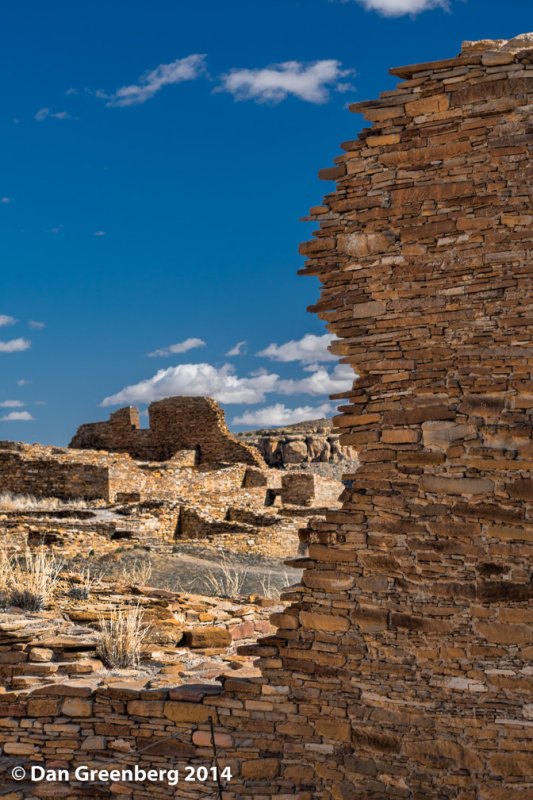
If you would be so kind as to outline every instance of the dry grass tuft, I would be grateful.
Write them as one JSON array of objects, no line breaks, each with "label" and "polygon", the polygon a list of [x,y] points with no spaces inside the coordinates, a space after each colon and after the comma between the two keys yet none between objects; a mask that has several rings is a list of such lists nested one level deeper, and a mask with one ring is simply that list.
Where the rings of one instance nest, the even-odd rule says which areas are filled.
[{"label": "dry grass tuft", "polygon": [[201,578],[206,594],[228,598],[236,598],[242,595],[243,591],[248,575],[248,571],[231,565],[223,558],[217,571],[211,571]]},{"label": "dry grass tuft", "polygon": [[124,610],[119,610],[113,613],[108,619],[100,618],[100,639],[97,649],[99,655],[106,667],[113,669],[120,668],[133,668],[138,669],[140,665],[141,648],[150,626],[143,624],[143,609],[137,605]]},{"label": "dry grass tuft", "polygon": [[[263,597],[273,599],[278,599],[283,589],[290,585],[290,581],[289,574],[286,572],[280,577],[276,579],[271,570],[259,579],[260,590]],[[284,584],[281,587],[280,584]]]},{"label": "dry grass tuft", "polygon": [[0,550],[0,591],[5,605],[14,605],[31,612],[38,611],[45,607],[55,588],[63,563],[53,555],[46,552],[42,547],[34,553],[27,548],[23,557],[8,556],[4,545]]},{"label": "dry grass tuft", "polygon": [[148,584],[152,574],[152,565],[149,561],[137,559],[131,563],[125,564],[122,569],[121,580],[126,584],[137,586],[144,586]]},{"label": "dry grass tuft", "polygon": [[39,498],[31,496],[17,495],[10,492],[2,492],[0,495],[0,511],[31,511],[38,510],[49,511],[61,509],[79,509],[87,507],[87,503],[82,500],[72,500],[64,501],[58,498],[53,497],[45,498]]},{"label": "dry grass tuft", "polygon": [[83,569],[81,572],[81,581],[76,583],[72,583],[68,591],[68,596],[74,599],[83,600],[89,600],[93,587],[101,581],[101,574],[91,575],[90,569]]}]

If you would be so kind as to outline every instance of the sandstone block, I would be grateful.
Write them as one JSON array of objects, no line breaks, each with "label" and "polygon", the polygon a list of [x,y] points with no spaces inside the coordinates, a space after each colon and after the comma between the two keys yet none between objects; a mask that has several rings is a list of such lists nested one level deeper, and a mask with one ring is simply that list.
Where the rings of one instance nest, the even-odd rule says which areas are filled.
[{"label": "sandstone block", "polygon": [[344,254],[356,257],[364,257],[375,254],[387,252],[395,240],[394,234],[376,233],[363,234],[361,233],[351,233],[338,235],[337,246],[339,254]]},{"label": "sandstone block", "polygon": [[96,751],[105,750],[106,744],[106,738],[103,736],[88,736],[81,744],[81,749],[89,752]]},{"label": "sandstone block", "polygon": [[49,699],[41,699],[37,700],[29,700],[28,705],[28,717],[55,716],[59,713],[59,703],[57,700]]},{"label": "sandstone block", "polygon": [[215,710],[199,704],[174,701],[167,701],[164,705],[164,716],[175,722],[196,723],[206,722],[211,717],[215,717]]},{"label": "sandstone block", "polygon": [[3,747],[4,753],[11,755],[29,755],[33,754],[36,750],[36,746],[30,743],[14,742],[6,742]]},{"label": "sandstone block", "polygon": [[334,615],[328,615],[304,611],[300,611],[300,620],[303,627],[313,630],[318,630],[328,632],[348,631],[349,626],[349,622],[345,617]]},{"label": "sandstone block", "polygon": [[482,636],[488,641],[495,644],[516,645],[521,645],[526,644],[531,641],[531,626],[523,624],[492,623],[476,622],[475,628],[481,636]]},{"label": "sandstone block", "polygon": [[183,641],[185,645],[192,649],[216,647],[224,648],[231,644],[231,634],[226,628],[212,627],[207,626],[184,631],[183,636]]},{"label": "sandstone block", "polygon": [[63,701],[62,710],[63,715],[73,717],[90,717],[92,714],[93,705],[92,701],[78,697],[68,697]]},{"label": "sandstone block", "polygon": [[327,739],[333,739],[338,741],[349,742],[351,737],[351,731],[349,722],[341,719],[321,719],[316,722],[315,727],[317,734]]},{"label": "sandstone block", "polygon": [[46,662],[51,661],[54,655],[54,651],[48,648],[33,647],[30,651],[29,656],[29,661],[34,662]]},{"label": "sandstone block", "polygon": [[303,584],[311,588],[320,589],[325,589],[331,591],[345,591],[354,585],[355,579],[349,575],[331,571],[325,571],[305,570],[302,580]]},{"label": "sandstone block", "polygon": [[144,716],[152,718],[157,717],[163,717],[164,705],[163,701],[152,700],[154,701],[146,700],[134,700],[127,703],[127,708],[128,714],[138,716]]},{"label": "sandstone block", "polygon": [[249,780],[272,779],[278,775],[280,767],[280,762],[278,759],[270,758],[257,758],[252,760],[243,762],[241,768],[241,776]]},{"label": "sandstone block", "polygon": [[[200,747],[212,747],[212,737],[210,731],[194,731],[192,738],[193,744]],[[215,732],[215,742],[216,746],[225,749],[230,748],[234,746],[234,741],[233,737],[227,734]]]},{"label": "sandstone block", "polygon": [[497,775],[531,778],[533,758],[531,754],[511,753],[500,753],[491,757],[490,762],[493,770]]},{"label": "sandstone block", "polygon": [[491,493],[495,485],[492,480],[477,478],[451,478],[427,475],[423,475],[420,481],[420,485],[427,491],[438,494],[451,495],[459,495],[463,494],[472,495],[482,495]]}]

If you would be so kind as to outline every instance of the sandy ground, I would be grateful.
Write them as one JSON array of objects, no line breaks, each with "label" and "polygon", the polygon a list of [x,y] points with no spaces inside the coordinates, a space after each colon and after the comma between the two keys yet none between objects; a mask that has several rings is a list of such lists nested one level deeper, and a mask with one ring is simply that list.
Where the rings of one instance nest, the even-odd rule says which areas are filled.
[{"label": "sandy ground", "polygon": [[136,572],[149,574],[147,581],[150,585],[175,591],[188,591],[217,596],[230,596],[256,594],[275,597],[284,588],[299,582],[302,571],[285,566],[282,560],[255,555],[239,554],[222,550],[215,553],[197,546],[180,546],[179,552],[168,554],[152,553],[140,548],[127,549],[110,557],[104,557],[94,564],[92,572],[103,571],[106,576],[117,578]]}]

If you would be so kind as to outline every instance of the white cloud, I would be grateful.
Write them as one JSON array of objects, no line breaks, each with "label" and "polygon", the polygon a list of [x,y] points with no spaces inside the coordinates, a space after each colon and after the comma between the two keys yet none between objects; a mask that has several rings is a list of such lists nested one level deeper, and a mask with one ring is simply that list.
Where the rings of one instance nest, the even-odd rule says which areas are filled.
[{"label": "white cloud", "polygon": [[97,237],[101,237],[106,235],[106,233],[107,232],[100,230],[93,232],[93,235]]},{"label": "white cloud", "polygon": [[[375,11],[384,16],[393,17],[402,16],[408,14],[416,14],[426,10],[431,10],[437,8],[442,8],[446,9],[450,6],[448,0],[355,0],[368,11]],[[341,2],[349,2],[349,0],[341,0]]]},{"label": "white cloud", "polygon": [[30,380],[22,379],[21,379],[17,381],[17,385],[20,386],[28,385],[32,383]]},{"label": "white cloud", "polygon": [[49,117],[61,120],[70,119],[71,115],[65,111],[60,112],[52,113],[49,108],[45,107],[38,110],[34,116],[34,119],[38,121],[42,121]]},{"label": "white cloud", "polygon": [[16,319],[8,315],[0,314],[0,327],[1,327],[14,324],[18,321]]},{"label": "white cloud", "polygon": [[234,69],[221,76],[221,86],[214,90],[230,92],[238,100],[254,99],[258,102],[278,103],[290,95],[297,97],[305,101],[320,104],[329,101],[330,90],[343,92],[353,88],[342,80],[352,75],[354,71],[350,69],[342,69],[342,64],[338,60],[331,59],[306,63],[291,61],[272,65],[262,69]]},{"label": "white cloud", "polygon": [[78,94],[78,90],[74,88],[70,88],[66,90],[65,94],[68,95],[76,95]]},{"label": "white cloud", "polygon": [[352,388],[353,383],[355,376],[353,369],[348,365],[344,364],[337,364],[330,374],[325,367],[321,367],[315,372],[308,377],[301,379],[292,379],[280,380],[277,385],[276,391],[282,394],[295,395],[295,394],[328,395],[346,391]]},{"label": "white cloud", "polygon": [[232,364],[225,364],[218,368],[206,363],[184,364],[159,370],[154,376],[138,383],[126,387],[119,392],[104,399],[101,406],[135,403],[147,403],[175,395],[194,395],[210,396],[220,402],[229,404],[256,403],[264,401],[266,394],[276,393],[289,395],[308,394],[317,396],[340,392],[351,388],[354,378],[353,370],[347,365],[336,365],[330,374],[323,366],[308,377],[300,379],[280,379],[279,375],[262,370],[245,377],[238,377]]},{"label": "white cloud", "polygon": [[0,198],[0,202],[3,204],[10,204],[12,201],[13,200],[9,197],[5,196]]},{"label": "white cloud", "polygon": [[233,365],[227,363],[218,369],[207,363],[184,364],[159,370],[154,376],[139,383],[126,387],[116,394],[105,398],[101,405],[106,406],[133,403],[147,403],[174,395],[209,396],[222,403],[255,403],[263,401],[266,393],[274,391],[279,379],[279,375],[266,373],[252,377],[239,378],[235,373]]},{"label": "white cloud", "polygon": [[176,343],[165,348],[158,349],[148,354],[149,357],[162,357],[177,354],[181,354],[195,348],[206,346],[206,342],[199,338],[195,337],[190,337],[182,342]]},{"label": "white cloud", "polygon": [[6,400],[4,401],[0,401],[0,407],[5,408],[19,408],[24,406],[24,403],[20,401],[16,400]]},{"label": "white cloud", "polygon": [[246,354],[246,350],[245,345],[247,344],[246,340],[238,343],[225,354],[227,356],[235,356],[242,355]]},{"label": "white cloud", "polygon": [[279,345],[272,343],[266,348],[256,354],[274,361],[283,362],[299,361],[303,364],[311,364],[315,362],[336,361],[337,357],[328,351],[328,345],[337,338],[331,334],[326,334],[319,336],[312,334],[306,334],[299,340],[290,340],[289,342]]},{"label": "white cloud", "polygon": [[45,327],[45,323],[39,321],[31,320],[29,322],[29,326],[34,329],[42,329]]},{"label": "white cloud", "polygon": [[286,425],[308,420],[322,418],[331,415],[335,409],[330,403],[325,403],[315,407],[309,406],[304,406],[293,409],[288,408],[283,404],[278,403],[252,412],[248,411],[237,417],[232,420],[232,425],[243,425],[250,426],[254,425],[270,427]]},{"label": "white cloud", "polygon": [[2,417],[0,417],[0,421],[33,421],[34,417],[27,411],[21,412],[12,412]]},{"label": "white cloud", "polygon": [[22,338],[18,338],[5,342],[0,341],[0,353],[4,353],[19,352],[27,350],[31,347],[31,343],[29,340]]},{"label": "white cloud", "polygon": [[142,104],[152,97],[164,86],[197,79],[206,69],[205,62],[206,54],[193,54],[185,58],[176,60],[168,64],[161,64],[153,70],[145,72],[140,78],[138,84],[120,87],[113,95],[107,95],[100,91],[96,95],[109,101],[105,105],[120,107]]}]

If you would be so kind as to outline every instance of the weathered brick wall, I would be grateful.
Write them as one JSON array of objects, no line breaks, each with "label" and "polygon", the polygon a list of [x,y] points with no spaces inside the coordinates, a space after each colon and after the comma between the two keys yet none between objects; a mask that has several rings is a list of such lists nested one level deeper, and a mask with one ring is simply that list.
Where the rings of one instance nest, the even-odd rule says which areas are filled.
[{"label": "weathered brick wall", "polygon": [[111,414],[109,421],[85,424],[80,426],[69,447],[95,450],[102,449],[117,452],[127,452],[136,459],[157,461],[171,459],[182,451],[196,451],[198,463],[243,463],[265,466],[263,460],[256,449],[240,442],[230,434],[225,422],[224,413],[216,402],[210,398],[181,396],[168,398],[152,403],[149,408],[150,429],[140,429],[138,408],[126,407]]}]

